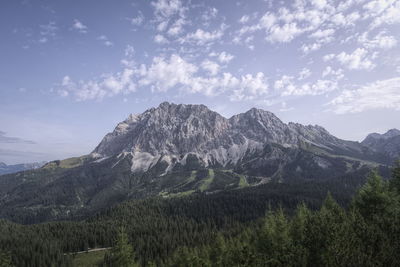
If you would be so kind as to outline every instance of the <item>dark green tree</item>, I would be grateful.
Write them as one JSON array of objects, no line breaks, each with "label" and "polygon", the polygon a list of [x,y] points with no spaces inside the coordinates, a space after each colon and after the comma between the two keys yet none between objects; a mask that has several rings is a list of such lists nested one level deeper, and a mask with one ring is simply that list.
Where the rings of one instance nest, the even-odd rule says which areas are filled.
[{"label": "dark green tree", "polygon": [[376,172],[372,172],[369,177],[366,184],[362,187],[356,195],[353,202],[354,214],[360,214],[357,221],[353,223],[353,228],[355,232],[360,240],[360,250],[362,254],[362,258],[366,260],[364,266],[395,266],[400,263],[396,254],[400,248],[399,243],[400,228],[399,227],[400,220],[399,219],[399,200],[397,195],[389,189],[389,184],[385,181]]},{"label": "dark green tree", "polygon": [[353,204],[360,214],[367,220],[377,219],[378,220],[384,216],[392,212],[394,203],[393,198],[390,193],[388,185],[376,171],[371,172],[365,185],[359,190],[354,199]]},{"label": "dark green tree", "polygon": [[135,263],[134,251],[132,247],[129,243],[128,237],[124,227],[120,227],[118,231],[117,236],[114,247],[113,247],[111,251],[111,255],[107,258],[109,258],[109,262],[107,262],[107,265],[114,267],[134,267],[139,266],[139,265]]},{"label": "dark green tree", "polygon": [[309,221],[311,216],[311,212],[304,203],[303,203],[298,206],[295,215],[292,219],[290,227],[290,233],[293,240],[293,246],[295,258],[297,259],[298,266],[306,266],[308,261],[308,256],[309,252],[306,246],[305,247],[305,243],[307,236],[307,230],[306,226]]},{"label": "dark green tree", "polygon": [[13,267],[12,261],[10,253],[7,253],[0,250],[0,267]]},{"label": "dark green tree", "polygon": [[260,258],[263,262],[258,263],[260,264],[265,264],[269,266],[292,266],[294,258],[292,240],[290,234],[290,226],[287,217],[286,217],[282,208],[279,208],[277,212],[269,212],[266,218],[265,223],[262,229],[257,243],[258,253],[260,254]]},{"label": "dark green tree", "polygon": [[399,196],[400,194],[400,160],[397,160],[394,167],[393,166],[392,173],[392,178],[390,181],[390,185],[391,189],[395,191]]}]

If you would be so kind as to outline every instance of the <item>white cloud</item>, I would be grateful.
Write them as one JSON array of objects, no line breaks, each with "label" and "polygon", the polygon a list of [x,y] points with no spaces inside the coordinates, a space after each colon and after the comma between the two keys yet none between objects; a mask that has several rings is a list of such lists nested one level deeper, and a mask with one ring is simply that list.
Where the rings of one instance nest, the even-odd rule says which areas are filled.
[{"label": "white cloud", "polygon": [[53,37],[55,36],[58,29],[55,22],[53,21],[52,21],[47,24],[41,25],[40,26],[40,34],[43,36],[49,36]]},{"label": "white cloud", "polygon": [[227,91],[233,92],[229,99],[236,100],[247,100],[264,94],[268,91],[268,87],[264,74],[260,72],[255,75],[247,74],[238,79],[229,73],[224,73],[216,77],[215,69],[209,68],[211,66],[210,62],[203,62],[202,67],[212,71],[211,77],[201,76],[198,72],[198,68],[193,64],[186,61],[178,55],[174,54],[168,59],[161,57],[154,58],[153,62],[149,68],[141,74],[142,78],[138,81],[141,86],[149,86],[154,91],[158,91],[165,92],[173,88],[177,88],[183,92],[192,93],[200,93],[209,96],[217,95]]},{"label": "white cloud", "polygon": [[157,27],[158,31],[167,31],[168,35],[174,36],[179,34],[183,32],[183,27],[187,22],[186,17],[186,13],[187,9],[180,0],[158,0],[150,3],[154,8],[154,13],[156,20],[158,24]]},{"label": "white cloud", "polygon": [[211,32],[205,31],[201,29],[197,29],[196,31],[188,34],[183,38],[180,39],[181,43],[194,43],[198,45],[202,45],[213,42],[220,39],[223,35],[223,31],[221,30],[216,30]]},{"label": "white cloud", "polygon": [[211,75],[215,75],[219,73],[220,68],[219,64],[213,61],[206,59],[201,63],[201,67],[205,70],[209,72]]},{"label": "white cloud", "polygon": [[51,20],[48,24],[40,25],[40,32],[41,38],[39,38],[38,42],[42,44],[47,43],[49,40],[49,38],[54,38],[56,35],[58,28],[56,25],[56,23],[52,21]]},{"label": "white cloud", "polygon": [[280,80],[276,80],[274,84],[274,88],[279,91],[282,96],[293,96],[318,95],[322,95],[332,91],[337,90],[338,85],[337,81],[331,80],[318,80],[313,83],[308,82],[303,84],[298,85],[294,83],[294,77],[292,76],[283,75]]},{"label": "white cloud", "polygon": [[323,9],[327,4],[326,0],[311,0],[312,4],[317,8],[319,9]]},{"label": "white cloud", "polygon": [[327,29],[323,30],[319,29],[312,34],[308,37],[316,39],[323,38],[331,37],[335,32],[335,30],[333,29]]},{"label": "white cloud", "polygon": [[133,46],[131,45],[127,45],[124,52],[125,57],[132,58],[134,56],[135,52],[135,50]]},{"label": "white cloud", "polygon": [[76,19],[74,19],[73,25],[73,29],[77,30],[81,33],[87,33],[88,29],[89,28],[80,21]]},{"label": "white cloud", "polygon": [[[337,32],[344,35],[353,34],[350,28],[354,28],[354,26],[374,17],[369,10],[366,13],[362,7],[367,0],[350,0],[346,1],[314,0],[309,1],[301,0],[297,0],[292,4],[286,4],[286,2],[281,2],[284,7],[280,7],[275,11],[268,11],[260,16],[257,22],[251,25],[243,25],[237,32],[234,40],[236,44],[240,44],[244,34],[253,34],[258,31],[264,31],[266,40],[271,43],[287,43],[292,41],[301,35],[308,34],[309,39],[315,39],[310,43],[304,43],[302,49],[304,53],[320,49],[322,45],[333,41],[334,34]],[[387,7],[380,13],[379,18],[382,23],[392,24],[400,22],[400,1],[396,0],[374,0],[373,2],[388,2]],[[238,21],[243,22],[248,22],[248,18],[244,16]],[[372,4],[370,9],[376,11],[376,9]],[[344,29],[344,31],[339,30]]]},{"label": "white cloud", "polygon": [[168,43],[168,41],[163,35],[157,34],[156,36],[155,34],[154,40],[155,42],[160,44],[164,44]]},{"label": "white cloud", "polygon": [[276,80],[274,84],[274,88],[280,90],[288,86],[293,86],[293,82],[291,81],[295,78],[294,77],[285,75],[283,75],[280,80]]},{"label": "white cloud", "polygon": [[301,50],[302,50],[304,54],[308,54],[310,52],[318,50],[322,47],[322,44],[317,42],[318,43],[307,44],[303,44],[301,48]]},{"label": "white cloud", "polygon": [[211,20],[217,17],[218,11],[219,10],[214,7],[210,7],[205,11],[201,17],[204,22],[205,25],[209,25]]},{"label": "white cloud", "polygon": [[47,43],[48,39],[49,38],[43,37],[39,39],[38,42],[41,43]]},{"label": "white cloud", "polygon": [[333,54],[328,54],[323,56],[323,61],[326,62],[331,60],[335,58],[335,54],[331,53]]},{"label": "white cloud", "polygon": [[218,60],[222,63],[229,63],[234,57],[234,56],[224,51],[222,52],[218,55]]},{"label": "white cloud", "polygon": [[109,46],[113,46],[113,43],[106,37],[108,36],[102,35],[97,38],[97,39],[101,41],[102,41],[102,43],[106,46],[111,47]]},{"label": "white cloud", "polygon": [[312,72],[307,68],[303,68],[299,73],[299,75],[298,80],[302,80],[306,79],[311,76]]},{"label": "white cloud", "polygon": [[240,23],[244,24],[248,22],[250,18],[248,15],[244,15],[239,19],[239,23]]},{"label": "white cloud", "polygon": [[157,1],[151,2],[151,4],[155,9],[155,14],[159,20],[164,20],[165,18],[169,18],[183,11],[184,8],[181,1],[179,0],[159,0]]},{"label": "white cloud", "polygon": [[281,112],[286,112],[294,110],[294,107],[288,107],[286,102],[284,101],[282,102],[281,103],[281,108],[278,110]]},{"label": "white cloud", "polygon": [[372,39],[368,39],[368,32],[366,32],[360,36],[359,35],[358,42],[368,49],[380,48],[381,49],[390,49],[396,46],[397,44],[397,40],[394,36],[388,35],[385,31],[381,31]]},{"label": "white cloud", "polygon": [[139,82],[142,85],[152,85],[152,90],[162,91],[166,91],[171,88],[179,84],[184,85],[190,84],[192,79],[192,75],[197,72],[198,68],[194,65],[183,60],[180,56],[176,55],[171,55],[170,60],[165,60],[165,58],[159,57],[154,58],[151,66],[147,69],[146,74]]},{"label": "white cloud", "polygon": [[338,96],[327,104],[332,107],[332,111],[338,114],[355,113],[371,110],[380,109],[387,109],[400,110],[400,77],[384,80],[380,80],[369,84],[354,90],[345,90]]},{"label": "white cloud", "polygon": [[283,96],[292,95],[300,96],[309,95],[322,95],[327,93],[338,89],[338,85],[336,81],[328,80],[318,80],[314,83],[306,83],[302,85],[299,87],[295,87],[287,88],[282,94]]},{"label": "white cloud", "polygon": [[336,58],[340,63],[346,67],[351,70],[369,70],[374,69],[375,65],[368,56],[368,52],[366,49],[362,48],[357,48],[350,54],[348,54],[344,52],[342,52],[336,56]]},{"label": "white cloud", "polygon": [[137,26],[139,26],[143,24],[145,18],[144,17],[142,12],[140,10],[138,14],[136,17],[135,17],[131,19],[130,20],[131,24]]},{"label": "white cloud", "polygon": [[109,97],[123,93],[123,94],[127,94],[136,91],[136,86],[133,80],[134,76],[134,70],[126,68],[121,72],[117,73],[113,75],[105,75],[100,79],[96,80],[73,82],[69,76],[65,76],[62,81],[58,92],[61,96],[65,97],[71,95],[78,101],[93,100],[100,100],[105,97]]},{"label": "white cloud", "polygon": [[[122,71],[114,74],[105,74],[100,76],[100,78],[84,81],[75,82],[69,76],[65,76],[61,82],[57,91],[61,96],[65,97],[69,96],[74,98],[78,101],[93,100],[100,100],[106,97],[110,97],[118,95],[125,95],[135,92],[139,89],[150,89],[151,92],[165,92],[172,90],[188,94],[198,93],[207,96],[213,96],[225,93],[229,99],[233,101],[248,100],[257,99],[268,94],[268,84],[267,79],[263,73],[259,72],[255,74],[245,74],[237,78],[229,72],[221,73],[221,67],[217,62],[207,59],[203,60],[199,67],[195,64],[186,60],[177,54],[173,54],[168,57],[162,56],[154,57],[152,61],[149,65],[143,64],[139,65],[133,60],[134,50],[132,46],[127,46],[125,53],[125,58],[121,62],[124,67]],[[225,63],[229,62],[234,57],[226,52],[220,53],[213,53],[209,55]]]},{"label": "white cloud", "polygon": [[324,78],[328,76],[333,78],[334,80],[338,81],[344,78],[343,69],[340,68],[336,70],[331,67],[332,66],[327,66],[324,70],[322,74],[323,79]]},{"label": "white cloud", "polygon": [[273,25],[269,30],[267,35],[266,40],[272,43],[279,42],[281,42],[286,43],[291,41],[296,37],[304,32],[304,30],[298,27],[297,23],[288,23],[281,26],[277,25]]},{"label": "white cloud", "polygon": [[178,35],[183,32],[183,27],[186,23],[185,19],[181,18],[180,18],[174,22],[168,30],[167,33],[172,36],[174,36]]},{"label": "white cloud", "polygon": [[373,0],[364,5],[364,7],[366,10],[365,16],[368,18],[373,18],[373,22],[371,23],[371,27],[374,28],[381,26],[382,24],[386,24],[390,25],[393,24],[400,23],[400,1],[396,0]]},{"label": "white cloud", "polygon": [[259,72],[255,75],[247,74],[241,77],[235,85],[236,89],[233,89],[233,93],[229,97],[231,101],[244,101],[253,100],[257,99],[262,96],[267,95],[268,91],[268,86],[266,78],[264,74]]}]

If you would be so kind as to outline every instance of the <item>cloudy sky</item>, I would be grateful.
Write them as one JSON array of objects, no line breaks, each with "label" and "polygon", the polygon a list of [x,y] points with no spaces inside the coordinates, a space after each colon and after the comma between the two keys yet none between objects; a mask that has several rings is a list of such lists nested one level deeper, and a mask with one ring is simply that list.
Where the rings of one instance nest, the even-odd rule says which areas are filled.
[{"label": "cloudy sky", "polygon": [[305,124],[319,124],[341,139],[362,140],[369,132],[384,132],[391,128],[400,128],[400,0],[306,0],[284,1],[246,0],[241,1],[213,0],[136,0],[124,1],[102,0],[69,1],[65,0],[2,0],[0,6],[0,162],[13,163],[58,159],[89,153],[107,132],[131,113],[139,113],[164,101],[179,103],[202,103],[227,117],[256,107],[272,111],[285,122],[293,121]]}]

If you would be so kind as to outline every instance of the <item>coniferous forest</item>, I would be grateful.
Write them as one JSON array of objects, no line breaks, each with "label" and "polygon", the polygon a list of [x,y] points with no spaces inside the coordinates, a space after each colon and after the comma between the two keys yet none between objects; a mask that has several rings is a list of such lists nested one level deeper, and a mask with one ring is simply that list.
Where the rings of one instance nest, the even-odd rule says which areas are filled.
[{"label": "coniferous forest", "polygon": [[83,221],[52,222],[30,225],[21,225],[4,220],[0,221],[0,266],[74,266],[75,252],[86,251],[95,248],[107,248],[103,261],[98,266],[400,266],[400,234],[400,165],[396,164],[390,179],[383,179],[376,171],[369,173],[367,179],[354,184],[322,182],[284,183],[272,183],[260,186],[211,194],[200,194],[191,196],[171,198],[156,198],[128,201],[108,209]]}]

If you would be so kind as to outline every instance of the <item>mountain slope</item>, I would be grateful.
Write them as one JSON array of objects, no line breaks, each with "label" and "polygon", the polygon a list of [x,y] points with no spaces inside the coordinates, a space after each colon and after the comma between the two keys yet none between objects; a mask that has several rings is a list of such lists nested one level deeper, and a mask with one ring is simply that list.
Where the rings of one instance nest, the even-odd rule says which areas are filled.
[{"label": "mountain slope", "polygon": [[361,143],[366,146],[377,152],[385,155],[393,160],[400,159],[400,130],[395,129],[391,129],[384,134],[374,133],[368,135]]},{"label": "mountain slope", "polygon": [[356,142],[346,141],[336,138],[320,126],[305,126],[293,123],[286,124],[270,112],[258,109],[253,109],[227,119],[203,105],[178,105],[165,102],[138,115],[131,115],[104,138],[91,154],[83,157],[51,162],[40,169],[0,177],[0,216],[27,223],[57,219],[74,218],[87,215],[129,198],[145,198],[151,196],[173,197],[191,194],[212,193],[225,190],[231,190],[273,182],[332,179],[364,173],[366,169],[384,164],[388,161],[382,154]]}]

